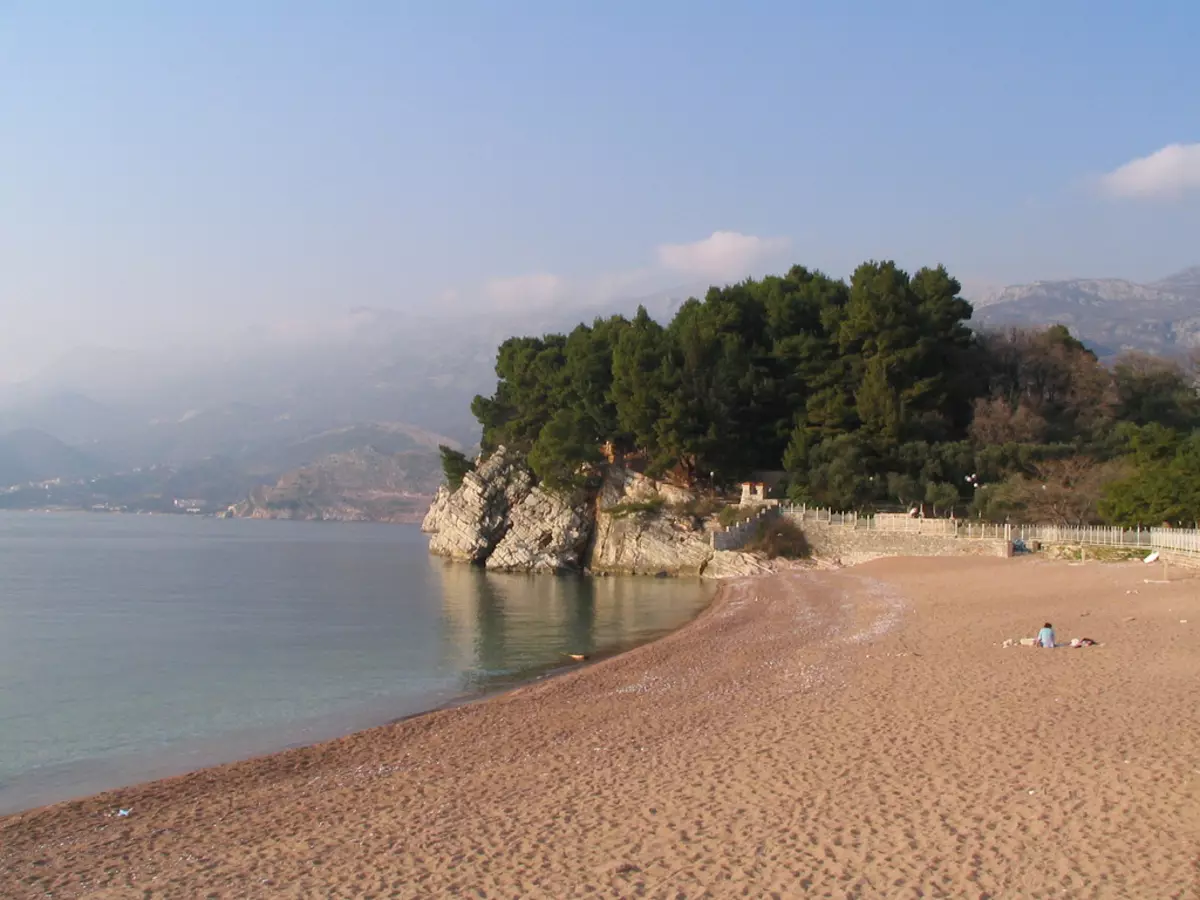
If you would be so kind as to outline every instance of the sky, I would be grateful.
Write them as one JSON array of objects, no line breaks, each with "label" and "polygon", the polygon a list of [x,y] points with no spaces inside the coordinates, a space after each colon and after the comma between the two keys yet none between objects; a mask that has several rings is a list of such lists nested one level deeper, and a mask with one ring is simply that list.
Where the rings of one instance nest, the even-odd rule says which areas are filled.
[{"label": "sky", "polygon": [[1156,278],[1200,262],[1200,3],[1183,2],[802,2],[667,0],[584,2],[243,2],[182,3],[0,0],[0,380],[21,378],[81,344],[128,348],[221,343],[253,322],[297,334],[361,305],[436,315],[564,306],[785,270],[795,262],[841,276],[865,259],[894,259],[908,267],[944,263],[970,289],[1061,277]]}]

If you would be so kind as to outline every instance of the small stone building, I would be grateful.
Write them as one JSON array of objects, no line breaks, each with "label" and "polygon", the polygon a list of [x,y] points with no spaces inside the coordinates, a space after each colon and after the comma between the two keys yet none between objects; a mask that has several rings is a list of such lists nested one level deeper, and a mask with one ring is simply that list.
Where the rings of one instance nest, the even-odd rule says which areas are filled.
[{"label": "small stone building", "polygon": [[766,497],[767,486],[764,482],[748,481],[741,483],[741,493],[739,505],[743,507],[752,506],[766,506],[771,507],[780,505],[777,499],[770,499]]}]

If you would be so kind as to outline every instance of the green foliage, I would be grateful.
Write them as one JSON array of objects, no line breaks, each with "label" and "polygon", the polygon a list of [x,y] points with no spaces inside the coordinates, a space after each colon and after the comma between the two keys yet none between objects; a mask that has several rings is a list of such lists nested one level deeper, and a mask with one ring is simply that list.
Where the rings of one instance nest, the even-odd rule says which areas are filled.
[{"label": "green foliage", "polygon": [[[668,394],[664,361],[667,345],[664,329],[650,317],[644,308],[639,307],[638,313],[629,327],[617,335],[612,346],[612,376],[610,397],[616,411],[618,443],[627,444],[652,454],[658,450],[656,427]],[[653,461],[661,464],[668,462],[662,459]]]},{"label": "green foliage", "polygon": [[1127,353],[1118,359],[1114,368],[1115,387],[1119,406],[1118,416],[1122,421],[1141,426],[1156,424],[1167,428],[1188,431],[1200,427],[1200,398],[1187,372],[1175,361],[1140,353]]},{"label": "green foliage", "polygon": [[719,524],[727,528],[741,523],[747,521],[757,515],[759,509],[752,507],[744,507],[743,506],[726,506],[719,510],[717,518]]},{"label": "green foliage", "polygon": [[923,499],[924,493],[916,478],[908,474],[897,472],[888,472],[887,477],[887,491],[889,496],[896,499],[901,506],[907,507],[919,502]]},{"label": "green foliage", "polygon": [[565,408],[557,411],[540,429],[527,457],[530,468],[549,488],[567,490],[581,487],[586,483],[589,467],[599,464],[601,457],[594,422],[578,408]]},{"label": "green foliage", "polygon": [[1195,528],[1200,518],[1200,432],[1187,433],[1153,424],[1140,428],[1126,428],[1122,435],[1126,443],[1129,475],[1108,484],[1099,507],[1105,518],[1114,523],[1128,526],[1169,524]]},{"label": "green foliage", "polygon": [[439,445],[438,448],[441,460],[442,469],[446,480],[451,490],[456,490],[460,487],[465,474],[473,469],[473,464],[463,453],[445,445]]},{"label": "green foliage", "polygon": [[953,512],[960,499],[958,490],[955,485],[943,482],[929,482],[926,487],[925,502],[931,505],[935,515]]},{"label": "green foliage", "polygon": [[690,518],[696,527],[701,526],[704,520],[718,514],[726,508],[725,504],[715,497],[701,496],[685,501],[668,505],[668,510],[673,514],[682,518]]},{"label": "green foliage", "polygon": [[619,519],[631,516],[656,514],[664,508],[666,502],[660,497],[654,497],[644,501],[633,501],[609,507],[604,511],[614,518]]},{"label": "green foliage", "polygon": [[[1130,476],[1105,499],[1104,514],[1127,522],[1131,516],[1190,515],[1187,496],[1158,501],[1168,464],[1133,452],[1118,425],[1161,426],[1183,434],[1200,426],[1200,400],[1188,375],[1175,364],[1140,356],[1124,356],[1111,371],[1063,327],[975,334],[966,326],[973,309],[959,296],[960,286],[942,266],[907,273],[888,261],[861,264],[847,283],[797,266],[782,275],[716,288],[683,304],[669,323],[659,324],[642,309],[630,320],[618,316],[579,326],[568,334],[511,338],[498,349],[495,393],[475,399],[472,408],[482,426],[484,451],[502,444],[526,454],[536,475],[551,487],[575,488],[585,483],[605,448],[641,463],[649,475],[732,483],[760,470],[784,470],[790,498],[814,504],[859,510],[922,504],[943,512],[969,506],[975,515],[1025,515],[1038,508],[1066,517],[1098,516],[1096,503],[1043,505],[1022,491],[1039,478],[1038,467],[1073,458],[1100,464],[1125,456],[1131,471],[1150,466],[1143,482]],[[1069,477],[1061,491],[1077,491]]]}]

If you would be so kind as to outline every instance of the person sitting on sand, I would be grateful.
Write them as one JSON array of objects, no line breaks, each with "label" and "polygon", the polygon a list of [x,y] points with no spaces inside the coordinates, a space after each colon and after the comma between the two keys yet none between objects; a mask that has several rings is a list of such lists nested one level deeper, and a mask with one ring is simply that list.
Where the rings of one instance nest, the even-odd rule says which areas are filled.
[{"label": "person sitting on sand", "polygon": [[1047,621],[1039,632],[1037,638],[1036,645],[1045,648],[1055,648],[1055,637],[1052,624]]}]

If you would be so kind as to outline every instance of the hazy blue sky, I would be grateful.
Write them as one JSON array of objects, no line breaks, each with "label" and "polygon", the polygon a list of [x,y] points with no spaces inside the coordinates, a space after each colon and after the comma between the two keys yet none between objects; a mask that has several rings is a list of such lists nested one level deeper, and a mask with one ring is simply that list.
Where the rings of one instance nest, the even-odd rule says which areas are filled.
[{"label": "hazy blue sky", "polygon": [[357,305],[446,308],[561,303],[775,270],[797,261],[841,275],[865,258],[896,258],[908,265],[943,262],[969,284],[1087,275],[1149,279],[1200,261],[1200,3],[1181,2],[666,2],[219,2],[0,2],[0,377],[18,375],[79,342],[119,345],[214,340],[253,320],[298,327]]}]

